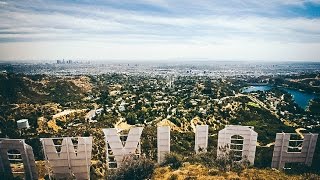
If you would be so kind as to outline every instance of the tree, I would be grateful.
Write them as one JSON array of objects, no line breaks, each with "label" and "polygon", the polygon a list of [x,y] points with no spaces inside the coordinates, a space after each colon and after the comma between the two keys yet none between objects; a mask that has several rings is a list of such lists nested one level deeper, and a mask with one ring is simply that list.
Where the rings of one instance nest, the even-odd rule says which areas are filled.
[{"label": "tree", "polygon": [[315,99],[310,102],[309,111],[312,113],[316,114],[320,114],[320,98],[317,98]]},{"label": "tree", "polygon": [[114,173],[111,173],[110,178],[110,179],[121,180],[133,180],[150,179],[153,172],[155,168],[155,163],[152,161],[148,159],[142,157],[137,159],[137,158],[131,156],[127,156],[122,163],[121,167],[117,169]]},{"label": "tree", "polygon": [[128,124],[133,125],[137,123],[137,115],[133,112],[129,112],[126,117],[126,120]]},{"label": "tree", "polygon": [[209,95],[209,96],[213,94],[212,89],[212,85],[213,87],[212,83],[210,79],[209,79],[205,81],[204,86],[205,86],[202,92],[203,92],[203,94]]},{"label": "tree", "polygon": [[101,104],[106,105],[111,105],[109,94],[109,91],[107,90],[105,90],[101,92],[101,95],[99,100]]}]

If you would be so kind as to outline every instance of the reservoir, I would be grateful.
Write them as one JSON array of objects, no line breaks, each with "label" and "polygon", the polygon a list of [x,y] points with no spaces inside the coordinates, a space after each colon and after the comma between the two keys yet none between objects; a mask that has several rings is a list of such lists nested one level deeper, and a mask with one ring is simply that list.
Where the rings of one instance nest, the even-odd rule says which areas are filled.
[{"label": "reservoir", "polygon": [[[309,103],[309,101],[317,97],[318,96],[312,93],[308,93],[299,91],[294,89],[284,88],[279,88],[291,94],[295,103],[297,103],[301,108],[306,109]],[[258,91],[267,91],[273,88],[273,86],[270,86],[266,85],[264,86],[253,86],[247,87],[242,90],[242,92],[248,93]]]}]

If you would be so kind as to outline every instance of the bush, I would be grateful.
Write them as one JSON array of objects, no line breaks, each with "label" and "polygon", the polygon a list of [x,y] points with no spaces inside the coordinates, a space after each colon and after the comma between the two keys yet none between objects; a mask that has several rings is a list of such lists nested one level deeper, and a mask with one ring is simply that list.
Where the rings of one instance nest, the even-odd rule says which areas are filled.
[{"label": "bush", "polygon": [[121,167],[116,170],[115,172],[111,173],[108,179],[121,180],[134,180],[149,179],[151,176],[155,168],[155,163],[152,161],[148,159],[142,157],[138,159],[132,156],[127,156],[122,163]]},{"label": "bush", "polygon": [[169,178],[169,180],[178,180],[178,175],[176,174],[172,174]]},{"label": "bush", "polygon": [[224,151],[223,155],[217,157],[216,162],[217,168],[221,171],[228,172],[226,171],[231,171],[239,173],[243,171],[242,170],[246,169],[250,165],[249,161],[245,158],[239,161],[236,161],[235,158],[234,153],[231,151],[227,151],[226,148],[222,148],[222,151]]},{"label": "bush", "polygon": [[271,167],[271,162],[273,154],[273,146],[269,147],[271,148],[265,147],[261,147],[257,146],[256,148],[255,161],[254,166],[258,168],[266,168]]},{"label": "bush", "polygon": [[201,152],[197,154],[191,155],[193,156],[188,157],[186,161],[187,161],[194,164],[195,163],[197,163],[205,166],[206,167],[211,168],[216,166],[216,151],[209,151],[205,152]]},{"label": "bush", "polygon": [[303,163],[286,163],[286,164],[287,169],[286,167],[284,170],[286,174],[290,174],[294,175],[295,173],[295,175],[302,174],[307,173],[305,174],[312,173],[318,173],[311,167],[310,167]]},{"label": "bush", "polygon": [[183,157],[180,155],[176,153],[168,153],[167,155],[166,153],[164,160],[161,164],[161,166],[169,166],[173,169],[177,169],[182,166],[183,161]]},{"label": "bush", "polygon": [[[183,158],[182,156],[176,153],[172,153],[172,152],[166,155],[164,160],[161,164],[161,166],[168,166],[172,168],[173,169],[177,169],[181,167],[184,162],[187,162],[193,164],[199,164],[209,168],[217,169],[219,171],[225,172],[232,171],[238,173],[242,172],[244,169],[248,168],[250,164],[248,160],[245,158],[241,159],[243,160],[238,161],[235,159],[234,152],[230,151],[227,151],[227,148],[222,148],[223,153],[224,154],[218,157],[217,158],[216,151],[213,151],[201,152],[197,154],[194,154],[184,159]],[[213,172],[211,173],[215,173],[217,172]]]},{"label": "bush", "polygon": [[320,179],[320,175],[308,173],[306,173],[302,175],[303,177],[303,179],[308,180],[319,180]]}]

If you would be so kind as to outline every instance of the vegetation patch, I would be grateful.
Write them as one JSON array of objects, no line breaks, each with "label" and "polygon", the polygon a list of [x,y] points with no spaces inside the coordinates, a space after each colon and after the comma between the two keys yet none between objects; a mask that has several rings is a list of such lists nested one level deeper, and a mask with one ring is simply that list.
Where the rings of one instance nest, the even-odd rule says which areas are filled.
[{"label": "vegetation patch", "polygon": [[260,105],[253,102],[248,102],[247,104],[250,106],[258,108],[260,108]]}]

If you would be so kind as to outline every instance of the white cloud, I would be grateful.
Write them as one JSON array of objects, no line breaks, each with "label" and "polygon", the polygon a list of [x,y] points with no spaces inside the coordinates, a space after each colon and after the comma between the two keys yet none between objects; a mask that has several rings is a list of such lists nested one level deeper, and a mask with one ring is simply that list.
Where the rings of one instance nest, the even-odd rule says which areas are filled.
[{"label": "white cloud", "polygon": [[36,38],[41,37],[50,39],[50,37],[58,38],[63,37],[78,38],[84,40],[97,38],[108,39],[115,39],[114,36],[120,39],[125,39],[129,37],[139,36],[135,40],[138,44],[140,36],[151,40],[157,40],[157,38],[166,39],[172,39],[172,37],[177,37],[174,39],[195,39],[200,40],[213,39],[217,40],[232,37],[251,37],[261,39],[267,39],[285,42],[292,41],[314,42],[315,40],[319,41],[320,29],[320,19],[294,18],[277,18],[255,17],[208,16],[200,17],[173,17],[155,16],[125,13],[119,14],[115,12],[100,13],[101,17],[93,17],[89,16],[85,17],[56,13],[52,14],[19,13],[11,12],[6,15],[14,18],[0,17],[3,28],[0,32],[12,32],[8,34],[2,33],[0,37],[5,38]]},{"label": "white cloud", "polygon": [[9,4],[7,2],[1,1],[0,2],[0,6],[3,6]]},{"label": "white cloud", "polygon": [[[229,13],[233,11],[242,12],[242,9],[252,12],[258,11],[263,7],[271,11],[277,11],[274,7],[284,4],[303,6],[306,1],[295,0],[291,1],[270,0],[263,3],[255,1],[244,1],[232,0],[236,4],[227,6],[221,1],[189,1],[141,0],[137,2],[158,6],[174,13],[170,15],[163,13],[155,13],[149,14],[145,12],[114,8],[109,6],[105,7],[78,4],[72,5],[66,3],[56,4],[49,2],[44,7],[46,11],[36,11],[29,7],[36,7],[42,9],[38,2],[47,3],[47,1],[33,1],[24,8],[20,8],[16,6],[0,9],[0,59],[13,59],[26,58],[30,59],[53,58],[59,58],[109,59],[139,59],[143,58],[150,59],[173,58],[179,57],[190,58],[235,59],[313,59],[319,59],[319,52],[315,49],[319,49],[320,37],[320,18],[291,17],[263,16],[249,13],[240,15]],[[185,15],[184,8],[196,14]],[[313,3],[319,3],[319,0],[314,0]],[[13,43],[9,41],[18,41]]]}]

